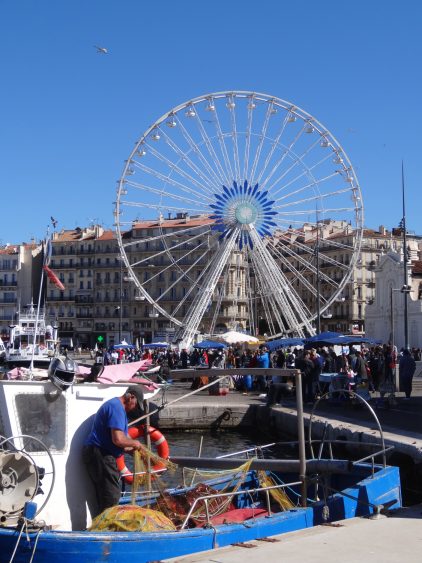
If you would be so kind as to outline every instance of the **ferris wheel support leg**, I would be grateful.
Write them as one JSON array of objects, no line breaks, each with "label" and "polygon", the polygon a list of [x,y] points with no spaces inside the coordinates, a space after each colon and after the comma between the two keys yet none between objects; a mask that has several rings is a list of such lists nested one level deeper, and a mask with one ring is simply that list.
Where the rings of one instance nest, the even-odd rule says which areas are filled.
[{"label": "ferris wheel support leg", "polygon": [[208,272],[204,280],[204,291],[199,290],[195,297],[189,310],[183,321],[182,326],[177,335],[177,339],[183,347],[189,347],[192,341],[204,314],[212,297],[222,272],[228,261],[235,246],[239,230],[235,229],[231,235],[226,241],[221,250],[221,252],[217,252],[214,258],[208,268]]},{"label": "ferris wheel support leg", "polygon": [[294,289],[285,277],[276,263],[273,257],[266,247],[262,239],[253,228],[250,233],[257,253],[254,265],[257,270],[262,271],[261,279],[265,289],[271,297],[271,301],[277,305],[277,310],[287,319],[290,326],[294,328],[296,333],[300,336],[304,336],[303,328],[306,328],[309,332],[313,331],[310,322],[310,313],[306,309]]}]

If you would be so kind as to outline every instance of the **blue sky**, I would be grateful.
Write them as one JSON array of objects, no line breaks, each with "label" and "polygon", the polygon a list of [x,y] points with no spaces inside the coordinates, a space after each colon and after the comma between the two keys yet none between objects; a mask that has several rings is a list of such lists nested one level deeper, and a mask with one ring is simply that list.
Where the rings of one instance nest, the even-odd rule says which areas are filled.
[{"label": "blue sky", "polygon": [[[43,238],[51,215],[58,219],[60,228],[73,228],[94,221],[111,228],[117,181],[134,144],[148,126],[171,108],[187,100],[206,93],[227,90],[249,90],[267,93],[294,103],[317,118],[335,135],[354,165],[363,194],[366,227],[397,226],[401,218],[401,163],[404,159],[408,229],[422,235],[420,220],[422,208],[419,197],[422,126],[421,94],[422,26],[422,4],[416,0],[388,3],[380,0],[345,2],[326,0],[260,0],[169,1],[101,0],[0,0],[1,119],[0,124],[0,191],[2,198],[0,243],[14,243]],[[97,54],[94,44],[108,48],[108,55]]]}]

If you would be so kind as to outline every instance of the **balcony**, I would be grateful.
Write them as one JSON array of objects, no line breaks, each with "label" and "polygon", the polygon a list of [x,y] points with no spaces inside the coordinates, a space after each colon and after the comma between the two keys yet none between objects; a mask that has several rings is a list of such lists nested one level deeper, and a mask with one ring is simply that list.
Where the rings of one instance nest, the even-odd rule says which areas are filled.
[{"label": "balcony", "polygon": [[17,281],[10,281],[0,280],[0,287],[16,287],[17,285]]},{"label": "balcony", "polygon": [[79,248],[76,250],[76,254],[79,255],[92,255],[96,253],[95,248]]},{"label": "balcony", "polygon": [[93,304],[94,300],[92,296],[78,295],[76,295],[74,299],[76,304]]}]

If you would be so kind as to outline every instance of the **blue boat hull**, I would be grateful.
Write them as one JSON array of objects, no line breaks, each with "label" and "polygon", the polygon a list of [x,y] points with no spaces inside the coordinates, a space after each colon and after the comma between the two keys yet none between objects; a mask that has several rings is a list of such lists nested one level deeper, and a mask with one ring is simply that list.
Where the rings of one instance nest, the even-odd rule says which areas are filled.
[{"label": "blue boat hull", "polygon": [[[39,533],[23,533],[19,540],[19,530],[10,528],[0,528],[0,551],[3,560],[9,561],[15,549],[14,563],[27,563],[34,552],[33,563],[41,563],[55,561],[62,563],[74,563],[97,562],[120,563],[126,559],[138,563],[145,563],[226,546],[238,542],[244,542],[311,527],[325,521],[327,510],[322,502],[318,502],[307,508],[299,508],[258,518],[251,519],[239,524],[223,524],[210,528],[198,528],[172,532],[81,532],[43,531]],[[346,485],[341,489],[343,494],[337,493],[327,498],[327,503],[330,521],[372,514],[375,505],[385,504],[391,508],[399,508],[401,504],[401,495],[399,469],[394,467],[386,467],[376,472],[374,476],[368,476],[368,466],[356,467],[357,473],[362,472],[362,479],[357,481],[356,475],[336,477],[332,479],[335,486]]]}]

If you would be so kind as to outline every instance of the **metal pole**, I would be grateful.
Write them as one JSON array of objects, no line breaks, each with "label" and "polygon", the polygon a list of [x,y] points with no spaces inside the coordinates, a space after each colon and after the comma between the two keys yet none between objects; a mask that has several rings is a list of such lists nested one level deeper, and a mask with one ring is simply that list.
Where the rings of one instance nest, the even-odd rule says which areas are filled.
[{"label": "metal pole", "polygon": [[298,433],[299,455],[299,477],[302,483],[301,492],[301,503],[302,507],[307,507],[306,467],[305,435],[304,429],[303,408],[302,385],[301,371],[296,370],[295,380],[296,378],[296,392],[297,414]]},{"label": "metal pole", "polygon": [[390,311],[391,317],[390,315],[391,333],[391,339],[390,337],[392,347],[392,351],[394,351],[394,319],[393,300],[393,289],[391,286],[390,291]]},{"label": "metal pole", "polygon": [[408,267],[407,269],[408,261],[407,241],[406,226],[405,203],[404,173],[404,165],[402,160],[402,198],[403,218],[402,222],[403,228],[403,245],[404,267],[404,286],[403,290],[404,298],[404,347],[407,351],[409,348],[408,313]]},{"label": "metal pole", "polygon": [[[144,400],[143,403],[144,411],[147,416],[145,426],[145,431],[146,445],[149,452],[151,452],[151,439],[149,431],[150,425],[149,400]],[[151,459],[149,455],[147,457],[147,469],[146,467],[147,475],[147,490],[149,493],[152,489],[151,470]]]},{"label": "metal pole", "polygon": [[316,259],[316,263],[317,277],[316,281],[317,297],[317,309],[316,326],[317,334],[321,334],[321,328],[320,305],[320,274],[319,251],[319,222],[317,218],[316,248],[315,251]]}]

